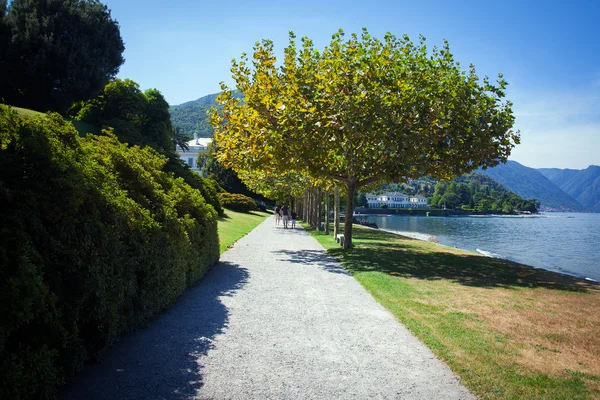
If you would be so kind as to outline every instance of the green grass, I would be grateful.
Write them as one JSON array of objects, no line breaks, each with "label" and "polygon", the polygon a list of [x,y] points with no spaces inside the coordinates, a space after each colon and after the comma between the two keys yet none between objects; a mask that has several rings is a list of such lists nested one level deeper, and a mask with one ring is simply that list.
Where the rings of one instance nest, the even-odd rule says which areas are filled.
[{"label": "green grass", "polygon": [[[98,134],[102,131],[100,128],[94,125],[89,124],[85,122],[73,120],[66,117],[66,120],[71,122],[77,130],[79,132],[80,136],[84,136],[88,133]],[[38,116],[44,115],[45,114],[34,110],[11,106],[12,109],[16,111],[20,116],[28,118],[32,118]]]},{"label": "green grass", "polygon": [[43,113],[29,109],[28,109],[17,107],[10,106],[10,108],[16,111],[20,115],[24,117],[32,118],[33,117],[43,115]]},{"label": "green grass", "polygon": [[225,215],[218,218],[218,227],[220,243],[220,254],[225,251],[238,240],[252,230],[261,223],[269,216],[273,213],[257,212],[243,213],[225,209]]},{"label": "green grass", "polygon": [[600,399],[600,312],[600,288],[596,285],[558,274],[439,245],[395,235],[382,231],[354,226],[354,249],[344,251],[331,237],[315,231],[310,232],[381,304],[389,310],[458,374],[465,385],[475,394],[484,399]]}]

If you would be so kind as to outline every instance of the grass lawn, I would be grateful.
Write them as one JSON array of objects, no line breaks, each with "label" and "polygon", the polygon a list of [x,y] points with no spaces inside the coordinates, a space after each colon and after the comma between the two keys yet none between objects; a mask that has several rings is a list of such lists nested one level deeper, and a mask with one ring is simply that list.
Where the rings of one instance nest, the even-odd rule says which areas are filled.
[{"label": "grass lawn", "polygon": [[218,218],[218,228],[220,243],[220,253],[226,251],[228,247],[245,235],[265,220],[269,216],[273,213],[260,212],[242,213],[226,209],[224,216]]},{"label": "grass lawn", "polygon": [[383,305],[389,310],[458,374],[465,385],[475,394],[484,399],[600,399],[600,285],[558,274],[439,245],[354,225],[354,249],[345,252],[330,236],[312,230],[313,235]]},{"label": "grass lawn", "polygon": [[[98,127],[82,121],[78,121],[67,118],[65,119],[71,122],[77,130],[82,137],[88,133],[99,134],[102,130]],[[11,106],[12,109],[16,111],[21,117],[31,118],[45,114],[34,110]]]}]

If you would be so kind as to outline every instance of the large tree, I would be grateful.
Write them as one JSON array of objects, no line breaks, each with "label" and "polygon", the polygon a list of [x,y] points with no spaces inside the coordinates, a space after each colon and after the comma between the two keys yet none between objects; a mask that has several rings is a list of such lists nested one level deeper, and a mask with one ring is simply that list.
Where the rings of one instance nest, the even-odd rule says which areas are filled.
[{"label": "large tree", "polygon": [[[278,68],[272,41],[264,40],[256,44],[251,65],[246,54],[232,62],[233,77],[244,98],[243,102],[236,99],[225,85],[218,100],[223,104],[223,115],[213,112],[212,119],[221,162],[237,171],[260,169],[267,171],[280,170],[294,170],[311,176],[341,182],[347,189],[346,213],[351,216],[356,189],[374,182],[394,181],[399,182],[424,176],[446,179],[483,167],[493,166],[506,160],[511,150],[519,141],[519,133],[512,130],[514,120],[510,101],[504,101],[506,83],[500,74],[496,84],[478,77],[472,65],[466,73],[453,58],[447,42],[440,48],[427,49],[423,36],[417,45],[405,35],[401,39],[388,32],[382,41],[372,37],[364,28],[361,37],[353,33],[347,41],[342,30],[333,35],[331,43],[321,51],[316,50],[311,39],[303,38],[301,49],[297,47],[294,34],[290,33],[289,45],[284,51],[283,64]],[[352,245],[352,218],[347,218],[344,232],[346,249]]]},{"label": "large tree", "polygon": [[[118,23],[112,19],[108,8],[96,0],[14,0],[8,4],[6,17],[2,18],[0,46],[0,98],[9,104],[45,111],[49,110],[63,112],[75,101],[88,99],[98,94],[109,80],[116,75],[124,60],[122,56],[124,45],[121,37]],[[6,1],[2,0],[0,4],[0,12],[6,5]]]},{"label": "large tree", "polygon": [[150,88],[143,93],[136,82],[129,79],[113,79],[107,84],[99,95],[85,102],[77,102],[70,110],[70,114],[74,119],[86,122],[101,127],[112,127],[121,141],[134,145],[147,145],[164,154],[174,153],[173,144],[173,128],[168,110],[169,106],[159,90]]}]

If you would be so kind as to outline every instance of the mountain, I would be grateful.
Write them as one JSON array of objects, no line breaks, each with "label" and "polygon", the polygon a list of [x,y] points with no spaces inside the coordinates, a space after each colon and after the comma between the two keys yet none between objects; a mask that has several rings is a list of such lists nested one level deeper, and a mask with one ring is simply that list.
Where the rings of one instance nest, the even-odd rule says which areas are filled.
[{"label": "mountain", "polygon": [[514,161],[509,161],[505,164],[501,164],[495,167],[484,170],[479,169],[477,172],[488,176],[525,199],[535,199],[540,201],[542,209],[558,211],[587,211],[585,207],[555,184],[540,172],[535,169],[524,166]]},{"label": "mountain", "polygon": [[[174,127],[180,127],[186,136],[193,137],[195,132],[198,133],[198,137],[204,138],[213,136],[213,130],[210,124],[207,114],[208,110],[214,107],[221,110],[221,106],[216,101],[217,96],[221,93],[216,93],[207,95],[196,100],[187,102],[179,105],[174,105],[170,107],[169,111],[171,115],[171,120]],[[233,92],[234,97],[241,98],[241,93],[237,90]]]},{"label": "mountain", "polygon": [[538,168],[537,170],[543,174],[547,178],[556,185],[560,187],[575,175],[579,172],[579,170],[571,169],[546,168],[545,168]]},{"label": "mountain", "polygon": [[547,177],[551,181],[584,206],[592,211],[600,212],[600,166],[593,165],[583,170],[557,169],[539,169],[539,171]]}]

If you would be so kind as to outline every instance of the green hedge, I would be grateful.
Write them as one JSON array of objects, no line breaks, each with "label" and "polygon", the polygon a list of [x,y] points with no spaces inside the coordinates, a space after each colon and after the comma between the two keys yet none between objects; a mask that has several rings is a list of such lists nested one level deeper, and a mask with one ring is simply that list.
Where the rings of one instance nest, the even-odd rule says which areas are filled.
[{"label": "green hedge", "polygon": [[199,190],[208,203],[212,205],[219,215],[223,215],[224,211],[218,194],[224,191],[215,180],[203,177],[197,173],[191,170],[188,164],[181,160],[177,154],[171,154],[164,168],[165,171],[172,172],[177,177],[181,177],[191,187]]},{"label": "green hedge", "polygon": [[252,198],[241,194],[235,194],[224,192],[219,194],[220,200],[224,207],[235,211],[246,212],[258,210],[258,207]]},{"label": "green hedge", "polygon": [[23,120],[6,107],[0,106],[0,269],[0,399],[33,399],[52,398],[57,387],[83,366],[84,361],[96,358],[123,333],[136,327],[166,308],[188,287],[196,282],[220,256],[215,211],[197,190],[162,170],[167,160],[150,148],[127,147],[110,134],[79,139],[74,127],[56,114]]}]

